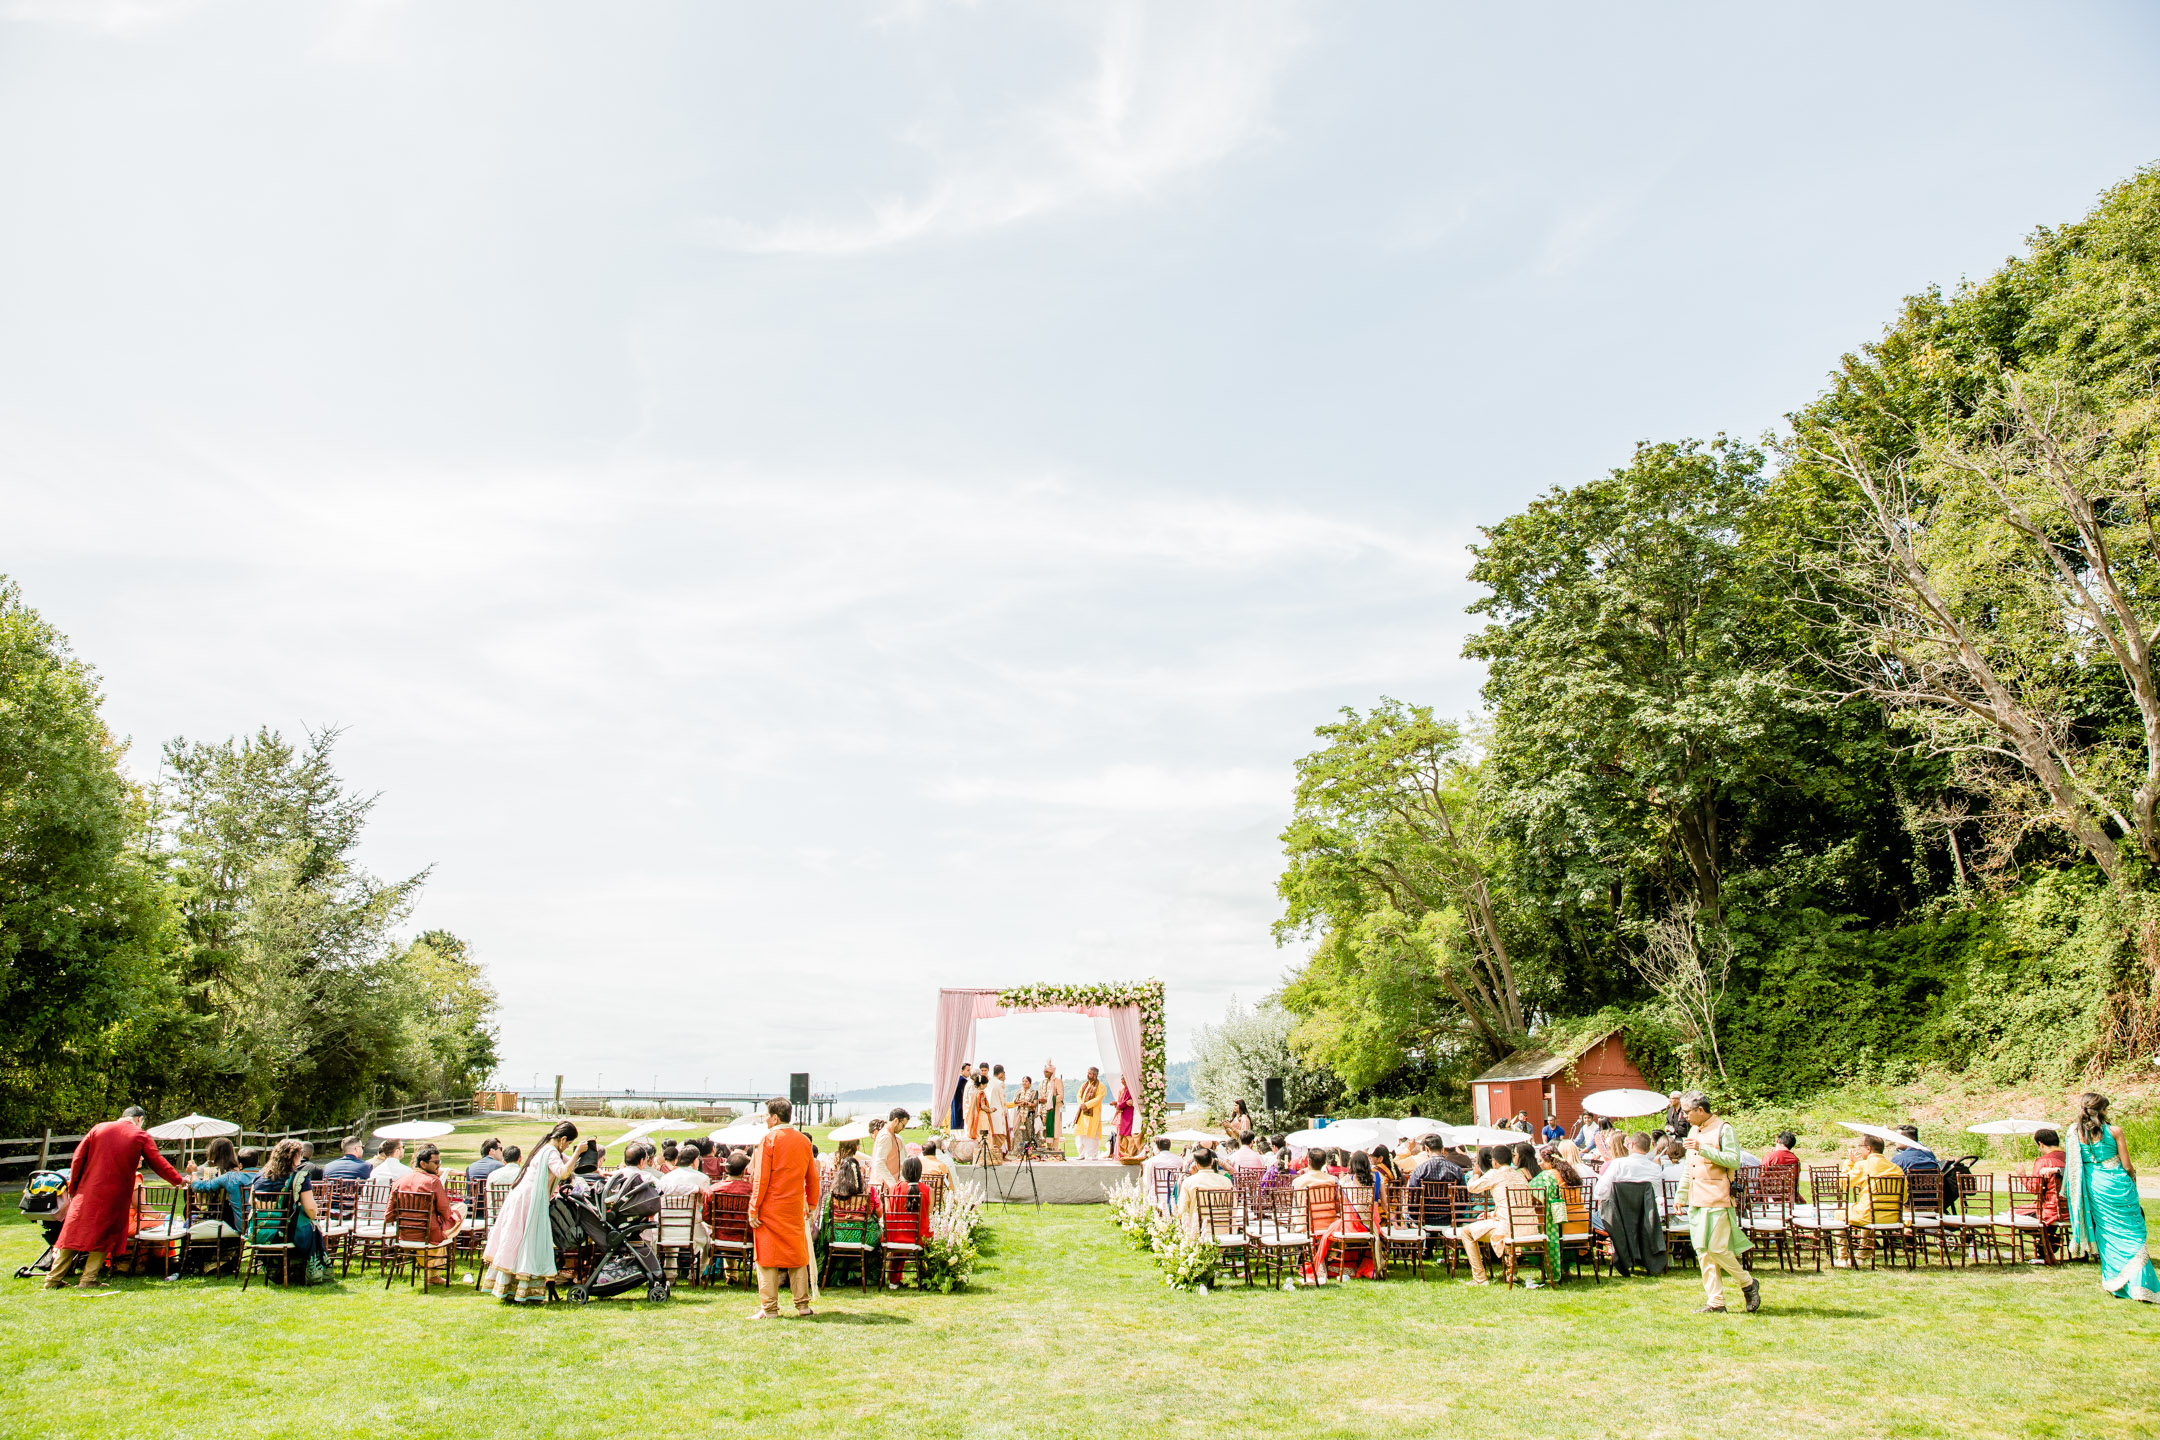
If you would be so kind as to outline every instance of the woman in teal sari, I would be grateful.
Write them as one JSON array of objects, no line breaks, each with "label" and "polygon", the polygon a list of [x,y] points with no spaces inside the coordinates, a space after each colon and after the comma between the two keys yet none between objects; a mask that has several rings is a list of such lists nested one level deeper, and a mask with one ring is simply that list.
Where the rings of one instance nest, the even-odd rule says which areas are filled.
[{"label": "woman in teal sari", "polygon": [[2101,1264],[2103,1289],[2115,1297],[2160,1304],[2160,1282],[2148,1255],[2146,1227],[2136,1180],[2120,1128],[2108,1123],[2109,1098],[2089,1092],[2080,1097],[2082,1112],[2075,1126],[2064,1174],[2064,1186],[2070,1209],[2070,1256],[2096,1253]]}]

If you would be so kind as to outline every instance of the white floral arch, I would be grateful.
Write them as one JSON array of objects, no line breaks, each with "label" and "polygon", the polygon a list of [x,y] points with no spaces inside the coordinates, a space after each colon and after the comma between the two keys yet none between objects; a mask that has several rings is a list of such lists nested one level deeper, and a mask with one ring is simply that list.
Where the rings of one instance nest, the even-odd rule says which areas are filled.
[{"label": "white floral arch", "polygon": [[1105,1052],[1116,1054],[1121,1075],[1140,1077],[1136,1133],[1146,1138],[1160,1132],[1164,1124],[1166,1093],[1166,1042],[1164,1024],[1164,987],[1160,980],[1143,981],[1069,985],[1033,985],[1004,989],[940,989],[934,1035],[932,1114],[940,1125],[948,1123],[951,1093],[959,1065],[974,1058],[976,1027],[981,1020],[1019,1013],[1062,1012],[1086,1014],[1095,1019]]}]

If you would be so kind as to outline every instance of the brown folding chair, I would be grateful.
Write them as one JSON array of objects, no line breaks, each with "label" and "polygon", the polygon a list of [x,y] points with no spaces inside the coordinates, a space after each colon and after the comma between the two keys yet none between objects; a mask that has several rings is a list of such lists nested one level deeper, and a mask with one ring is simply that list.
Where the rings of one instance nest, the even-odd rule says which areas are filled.
[{"label": "brown folding chair", "polygon": [[396,1237],[391,1217],[392,1182],[369,1180],[360,1185],[354,1200],[354,1224],[346,1248],[347,1269],[356,1250],[363,1275],[371,1259],[386,1264]]},{"label": "brown folding chair", "polygon": [[[1325,1282],[1329,1277],[1318,1258],[1320,1238],[1339,1225],[1346,1208],[1340,1185],[1332,1180],[1312,1183],[1293,1191],[1300,1217],[1302,1233],[1307,1237],[1307,1261],[1316,1282]],[[1334,1247],[1338,1260],[1342,1252],[1339,1234]]]},{"label": "brown folding chair", "polygon": [[1877,1268],[1884,1252],[1889,1251],[1894,1265],[1899,1250],[1905,1251],[1910,1262],[1910,1247],[1906,1244],[1905,1211],[1906,1178],[1901,1174],[1897,1176],[1872,1176],[1865,1179],[1863,1191],[1866,1202],[1863,1212],[1866,1218],[1849,1226],[1850,1238],[1866,1249],[1871,1269]]},{"label": "brown folding chair", "polygon": [[1382,1180],[1377,1187],[1373,1209],[1373,1224],[1379,1250],[1379,1263],[1383,1275],[1390,1261],[1408,1260],[1415,1278],[1422,1278],[1422,1262],[1426,1239],[1424,1230],[1414,1217],[1414,1197],[1412,1189],[1406,1185],[1392,1184]]},{"label": "brown folding chair", "polygon": [[1505,1204],[1509,1224],[1506,1234],[1487,1240],[1501,1252],[1505,1267],[1505,1284],[1511,1288],[1516,1282],[1519,1254],[1526,1249],[1535,1249],[1541,1276],[1548,1284],[1552,1283],[1546,1244],[1547,1201],[1541,1192],[1522,1187],[1506,1188]]},{"label": "brown folding chair", "polygon": [[2009,1212],[1998,1221],[2010,1238],[2012,1255],[2016,1263],[2025,1263],[2027,1241],[2032,1243],[2035,1258],[2045,1265],[2059,1264],[2061,1225],[2043,1221],[2040,1217],[2055,1184],[2060,1182],[2054,1178],[2012,1174],[2005,1177]]},{"label": "brown folding chair", "polygon": [[685,1191],[678,1193],[664,1193],[650,1238],[650,1244],[663,1270],[668,1271],[671,1260],[676,1262],[676,1274],[695,1283],[702,1269],[703,1245],[698,1232],[702,1197],[698,1192]]},{"label": "brown folding chair", "polygon": [[1944,1224],[1943,1203],[1943,1177],[1939,1171],[1918,1170],[1908,1172],[1904,1189],[1904,1213],[1905,1237],[1916,1259],[1925,1259],[1931,1246],[1944,1265],[1952,1262],[1951,1229]]},{"label": "brown folding chair", "polygon": [[754,1241],[748,1221],[749,1194],[715,1192],[705,1196],[705,1210],[708,1233],[708,1264],[719,1266],[721,1284],[729,1284],[731,1271],[744,1280],[754,1282]]},{"label": "brown folding chair", "polygon": [[1573,1259],[1578,1275],[1584,1259],[1590,1262],[1594,1279],[1602,1280],[1602,1271],[1607,1252],[1606,1242],[1596,1231],[1591,1218],[1591,1187],[1579,1183],[1562,1185],[1566,1214],[1560,1226],[1563,1260]]},{"label": "brown folding chair", "polygon": [[879,1243],[877,1234],[879,1211],[876,1190],[868,1190],[859,1195],[833,1199],[829,1215],[826,1254],[819,1282],[821,1288],[828,1286],[834,1260],[851,1260],[857,1265],[860,1290],[867,1291],[869,1271],[878,1263]]},{"label": "brown folding chair", "polygon": [[289,1191],[261,1194],[250,1191],[247,1210],[243,1217],[242,1292],[246,1289],[252,1274],[259,1270],[267,1276],[267,1266],[274,1259],[280,1264],[282,1283],[290,1283],[290,1262],[298,1248],[294,1240],[296,1197]]},{"label": "brown folding chair", "polygon": [[883,1253],[884,1275],[898,1274],[898,1283],[904,1283],[906,1264],[915,1263],[918,1289],[926,1285],[927,1273],[926,1243],[929,1237],[929,1218],[932,1212],[932,1193],[918,1184],[912,1194],[906,1184],[887,1187],[880,1192],[880,1246]]},{"label": "brown folding chair", "polygon": [[436,1280],[439,1266],[441,1282],[447,1289],[453,1282],[453,1265],[459,1237],[455,1230],[438,1242],[429,1238],[435,1217],[435,1198],[430,1194],[415,1191],[393,1192],[390,1215],[392,1236],[385,1251],[383,1270],[386,1290],[397,1275],[409,1267],[413,1278],[419,1281],[424,1294]]},{"label": "brown folding chair", "polygon": [[135,1229],[129,1240],[130,1267],[139,1275],[152,1260],[160,1265],[166,1279],[183,1266],[189,1235],[187,1187],[147,1181],[138,1184],[133,1213],[137,1220],[146,1215],[162,1212],[161,1218],[151,1224]]},{"label": "brown folding chair", "polygon": [[1263,1210],[1254,1238],[1256,1253],[1266,1266],[1271,1284],[1283,1279],[1286,1265],[1300,1275],[1311,1255],[1313,1240],[1301,1197],[1304,1192],[1290,1185],[1277,1183],[1266,1186],[1262,1190]]},{"label": "brown folding chair", "polygon": [[1246,1230],[1241,1219],[1242,1203],[1234,1188],[1203,1187],[1193,1192],[1199,1232],[1212,1240],[1234,1273],[1242,1273],[1248,1288],[1252,1285],[1254,1246],[1253,1238]]}]

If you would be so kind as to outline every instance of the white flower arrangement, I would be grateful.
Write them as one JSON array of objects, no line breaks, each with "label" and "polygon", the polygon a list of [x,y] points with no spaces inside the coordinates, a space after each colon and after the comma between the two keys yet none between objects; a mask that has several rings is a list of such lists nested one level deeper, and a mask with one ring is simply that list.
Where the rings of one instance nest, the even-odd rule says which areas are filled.
[{"label": "white flower arrangement", "polygon": [[1204,1294],[1215,1283],[1222,1259],[1219,1247],[1207,1235],[1186,1232],[1172,1222],[1159,1227],[1154,1252],[1164,1272],[1164,1283],[1174,1289],[1192,1289]]},{"label": "white flower arrangement", "polygon": [[972,1239],[984,1218],[986,1198],[981,1184],[962,1184],[955,1186],[929,1217],[928,1234],[924,1242],[925,1288],[949,1293],[965,1286],[980,1255]]}]

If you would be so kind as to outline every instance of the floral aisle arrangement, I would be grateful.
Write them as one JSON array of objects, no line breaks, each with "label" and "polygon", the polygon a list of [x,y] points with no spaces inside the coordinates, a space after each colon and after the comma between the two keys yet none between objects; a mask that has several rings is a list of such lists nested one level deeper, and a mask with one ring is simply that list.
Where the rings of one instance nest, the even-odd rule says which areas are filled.
[{"label": "floral aisle arrangement", "polygon": [[1158,1223],[1166,1219],[1145,1194],[1136,1176],[1116,1186],[1103,1186],[1110,1220],[1125,1236],[1134,1249],[1148,1251],[1153,1249]]},{"label": "floral aisle arrangement", "polygon": [[946,1294],[965,1286],[980,1256],[973,1237],[984,1219],[985,1195],[981,1185],[959,1184],[930,1215],[929,1233],[924,1246],[924,1288]]},{"label": "floral aisle arrangement", "polygon": [[1215,1284],[1221,1261],[1221,1251],[1211,1238],[1197,1233],[1189,1233],[1167,1219],[1157,1227],[1153,1250],[1158,1263],[1163,1270],[1165,1284],[1172,1288],[1196,1290],[1204,1294]]},{"label": "floral aisle arrangement", "polygon": [[1135,1248],[1149,1253],[1163,1271],[1165,1284],[1173,1288],[1198,1290],[1203,1293],[1215,1283],[1222,1259],[1219,1247],[1208,1237],[1185,1233],[1175,1220],[1156,1207],[1135,1177],[1114,1187],[1104,1186],[1109,1219]]}]

